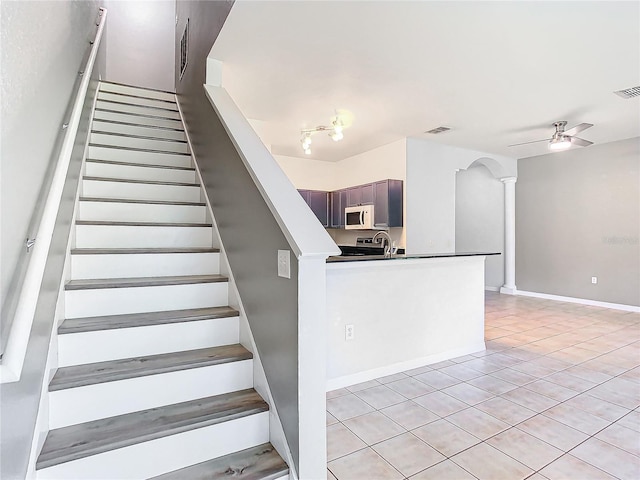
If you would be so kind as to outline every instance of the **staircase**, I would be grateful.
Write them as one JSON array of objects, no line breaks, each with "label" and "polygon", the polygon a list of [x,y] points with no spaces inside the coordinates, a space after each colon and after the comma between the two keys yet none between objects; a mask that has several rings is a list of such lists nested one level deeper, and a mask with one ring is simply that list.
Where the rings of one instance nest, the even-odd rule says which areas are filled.
[{"label": "staircase", "polygon": [[49,384],[49,430],[36,464],[37,479],[127,479],[131,478],[194,479],[288,479],[288,467],[269,442],[269,407],[253,388],[252,353],[239,344],[239,312],[228,306],[228,279],[220,274],[220,251],[214,247],[214,234],[173,94],[101,82],[81,186],[70,266],[71,280],[65,285],[64,302],[65,319],[58,329],[58,368]]}]

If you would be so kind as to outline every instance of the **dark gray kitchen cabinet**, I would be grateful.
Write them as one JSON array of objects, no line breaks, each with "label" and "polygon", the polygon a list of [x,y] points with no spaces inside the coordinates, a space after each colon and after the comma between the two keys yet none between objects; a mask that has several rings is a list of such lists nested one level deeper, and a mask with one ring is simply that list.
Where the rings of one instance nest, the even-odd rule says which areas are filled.
[{"label": "dark gray kitchen cabinet", "polygon": [[345,208],[347,205],[347,190],[338,190],[330,193],[331,222],[330,226],[333,228],[344,228],[345,216]]},{"label": "dark gray kitchen cabinet", "polygon": [[320,222],[325,227],[329,227],[329,192],[312,190],[298,190],[305,201],[309,206]]},{"label": "dark gray kitchen cabinet", "polygon": [[378,228],[400,227],[403,226],[403,181],[389,179],[376,182],[372,185],[374,189],[374,226]]},{"label": "dark gray kitchen cabinet", "polygon": [[347,202],[346,206],[351,207],[349,206],[368,205],[374,203],[374,184],[367,184],[348,188],[347,190]]}]

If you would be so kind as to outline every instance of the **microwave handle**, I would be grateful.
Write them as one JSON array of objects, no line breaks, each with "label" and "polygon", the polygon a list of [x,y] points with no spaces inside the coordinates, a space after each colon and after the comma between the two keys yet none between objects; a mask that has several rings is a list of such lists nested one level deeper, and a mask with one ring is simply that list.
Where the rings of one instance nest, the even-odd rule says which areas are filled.
[{"label": "microwave handle", "polygon": [[365,223],[365,218],[364,220],[365,215],[365,211],[363,210],[361,210],[360,215],[360,225],[364,225]]}]

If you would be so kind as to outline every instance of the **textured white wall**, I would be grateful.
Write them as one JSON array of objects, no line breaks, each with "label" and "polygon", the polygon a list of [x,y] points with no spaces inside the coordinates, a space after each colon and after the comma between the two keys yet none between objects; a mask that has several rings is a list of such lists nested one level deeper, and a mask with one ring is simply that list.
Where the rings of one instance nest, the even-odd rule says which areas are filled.
[{"label": "textured white wall", "polygon": [[24,242],[26,237],[35,235],[40,212],[49,184],[45,175],[52,166],[54,145],[61,132],[66,109],[85,54],[94,35],[99,1],[50,1],[30,2],[24,1],[4,2],[0,4],[0,27],[2,81],[0,94],[2,99],[1,117],[0,243],[0,278],[3,308],[11,287],[11,279],[17,267],[25,263]]},{"label": "textured white wall", "polygon": [[517,176],[517,159],[493,155],[482,152],[449,146],[411,137],[407,142],[406,222],[407,228],[407,251],[413,253],[426,253],[451,252],[456,250],[456,224],[455,219],[456,197],[456,172],[461,169],[465,169],[477,161],[486,163],[492,174],[497,178]]},{"label": "textured white wall", "polygon": [[456,251],[474,251],[499,252],[503,255],[487,256],[485,270],[485,287],[500,288],[504,283],[504,209],[504,184],[493,176],[486,167],[479,165],[458,172],[456,178],[455,240]]},{"label": "textured white wall", "polygon": [[106,79],[115,82],[168,91],[175,91],[175,34],[176,0],[105,0],[104,4],[108,11],[109,18],[106,37],[107,45],[107,64]]}]

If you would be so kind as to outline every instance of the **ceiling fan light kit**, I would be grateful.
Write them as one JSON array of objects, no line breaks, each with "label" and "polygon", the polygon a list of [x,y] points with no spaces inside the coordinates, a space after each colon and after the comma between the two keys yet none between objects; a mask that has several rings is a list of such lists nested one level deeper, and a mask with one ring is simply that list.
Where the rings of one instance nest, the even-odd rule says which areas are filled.
[{"label": "ceiling fan light kit", "polygon": [[558,121],[553,124],[555,131],[551,138],[509,145],[511,147],[542,142],[548,142],[548,149],[555,152],[567,149],[574,145],[586,147],[594,143],[577,137],[576,134],[593,126],[593,124],[586,123],[582,123],[573,127],[568,130],[565,130],[567,122],[565,121]]},{"label": "ceiling fan light kit", "polygon": [[344,138],[343,130],[345,125],[337,115],[333,121],[332,120],[331,126],[327,126],[321,125],[311,129],[305,129],[301,130],[301,141],[303,150],[305,154],[309,155],[311,154],[311,150],[310,146],[312,142],[311,137],[314,134],[321,132],[328,132],[329,137],[334,141],[337,142]]}]

